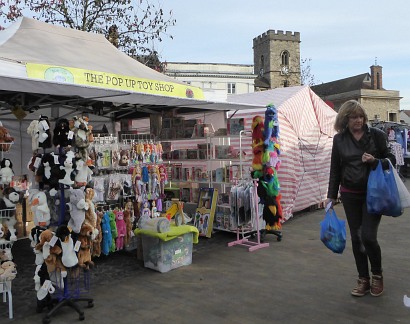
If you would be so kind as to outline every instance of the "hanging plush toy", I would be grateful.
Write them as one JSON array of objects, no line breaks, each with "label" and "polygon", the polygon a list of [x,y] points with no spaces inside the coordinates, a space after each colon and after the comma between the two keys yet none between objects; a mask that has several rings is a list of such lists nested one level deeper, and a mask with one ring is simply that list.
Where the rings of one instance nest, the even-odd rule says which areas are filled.
[{"label": "hanging plush toy", "polygon": [[66,225],[61,225],[57,228],[56,235],[60,241],[62,249],[62,257],[61,259],[63,264],[66,268],[70,268],[75,266],[78,264],[78,260],[77,255],[74,249],[74,245],[70,230],[69,229]]},{"label": "hanging plush toy", "polygon": [[110,222],[109,223],[111,231],[111,235],[112,239],[110,247],[110,252],[115,252],[116,250],[116,240],[118,236],[118,233],[116,223],[116,217],[114,212],[112,211],[111,210],[108,214]]},{"label": "hanging plush toy", "polygon": [[110,249],[112,242],[112,236],[111,232],[110,221],[109,213],[107,210],[103,215],[101,224],[102,230],[102,236],[101,253],[105,255],[109,255]]},{"label": "hanging plush toy", "polygon": [[99,257],[101,254],[101,248],[103,236],[102,231],[102,220],[104,213],[101,211],[97,211],[96,214],[97,218],[96,225],[96,229],[98,232],[97,236],[96,236],[92,242],[93,247],[92,250],[92,256],[95,257]]},{"label": "hanging plush toy", "polygon": [[39,121],[37,120],[33,120],[27,129],[27,133],[30,137],[31,135],[32,143],[32,151],[35,152],[39,149],[39,143],[38,136],[39,134],[38,129],[38,125]]},{"label": "hanging plush toy", "polygon": [[74,133],[69,129],[69,123],[68,119],[64,118],[59,118],[56,123],[53,134],[53,143],[56,148],[61,147],[65,148],[71,146]]},{"label": "hanging plush toy", "polygon": [[124,245],[127,246],[129,245],[130,241],[130,239],[133,233],[132,228],[132,201],[131,203],[130,201],[125,204],[124,215],[124,220],[126,224],[126,234],[124,238]]},{"label": "hanging plush toy", "polygon": [[84,224],[89,224],[92,228],[92,239],[95,239],[99,233],[98,229],[97,228],[97,215],[95,211],[95,206],[93,200],[94,196],[94,192],[95,193],[93,188],[86,188],[85,193],[85,202],[87,203],[89,207],[85,212],[85,217]]},{"label": "hanging plush toy", "polygon": [[16,241],[17,239],[15,225],[17,221],[14,215],[14,210],[20,198],[19,194],[12,188],[8,187],[3,190],[3,196],[0,200],[0,211],[3,216],[1,220],[0,226],[5,226],[8,230],[10,232],[10,236],[9,241]]},{"label": "hanging plush toy", "polygon": [[269,104],[266,108],[265,114],[264,129],[264,142],[265,146],[268,146],[270,141],[273,139],[271,138],[277,138],[279,135],[278,120],[277,115],[277,111],[276,107],[272,104]]},{"label": "hanging plush toy", "polygon": [[92,261],[91,254],[92,240],[91,238],[93,234],[93,227],[88,224],[83,224],[81,228],[80,232],[78,236],[78,240],[80,243],[80,247],[78,251],[77,258],[78,256],[78,264],[79,266],[88,270],[90,267],[94,266],[94,262]]},{"label": "hanging plush toy", "polygon": [[10,159],[4,157],[0,164],[0,183],[4,185],[9,185],[12,180],[14,173],[13,168],[12,170],[13,165]]},{"label": "hanging plush toy", "polygon": [[75,176],[74,175],[74,171],[76,166],[73,152],[69,151],[64,157],[64,161],[62,166],[60,166],[62,176],[60,180],[59,179],[59,183],[69,186],[73,185],[75,183],[74,180]]},{"label": "hanging plush toy", "polygon": [[51,219],[50,210],[48,206],[46,193],[42,191],[40,191],[33,195],[33,196],[31,204],[32,206],[32,211],[34,215],[34,225],[36,226],[45,227],[49,225]]},{"label": "hanging plush toy", "polygon": [[124,212],[122,211],[118,211],[115,213],[116,217],[117,236],[116,241],[116,251],[121,250],[124,248],[125,244],[125,238],[127,234],[127,229],[126,224],[124,218]]},{"label": "hanging plush toy", "polygon": [[263,137],[263,118],[260,116],[256,116],[253,118],[252,125],[252,153],[253,151],[252,169],[255,171],[261,171],[263,167],[262,162],[262,157],[264,152]]},{"label": "hanging plush toy", "polygon": [[83,119],[83,117],[74,116],[71,122],[70,127],[74,134],[74,144],[79,157],[86,162],[88,162],[88,149],[90,142],[89,140],[91,131],[86,120]]},{"label": "hanging plush toy", "polygon": [[77,159],[76,162],[76,169],[75,182],[77,187],[84,186],[86,186],[91,179],[93,172],[83,159]]},{"label": "hanging plush toy", "polygon": [[50,129],[50,124],[47,116],[45,116],[41,115],[38,121],[38,130],[37,128],[38,134],[38,139],[39,147],[44,149],[49,148],[51,148],[52,144],[52,141]]},{"label": "hanging plush toy", "polygon": [[4,152],[8,152],[11,146],[11,144],[14,140],[15,139],[11,136],[10,135],[7,129],[3,126],[1,122],[0,123],[0,151]]},{"label": "hanging plush toy", "polygon": [[70,213],[70,219],[68,225],[74,233],[78,234],[85,219],[85,212],[89,207],[85,200],[85,196],[84,187],[78,189],[74,189],[70,187],[70,202],[66,205],[68,205]]}]

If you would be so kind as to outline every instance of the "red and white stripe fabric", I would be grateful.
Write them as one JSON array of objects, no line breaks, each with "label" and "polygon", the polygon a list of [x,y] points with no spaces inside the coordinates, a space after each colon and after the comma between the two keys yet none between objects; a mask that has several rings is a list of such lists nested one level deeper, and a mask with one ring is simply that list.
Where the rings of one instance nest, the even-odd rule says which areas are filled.
[{"label": "red and white stripe fabric", "polygon": [[[293,213],[322,202],[326,199],[329,175],[331,150],[335,132],[333,128],[336,112],[321,99],[307,86],[296,86],[298,87],[279,88],[271,90],[240,95],[230,96],[227,101],[241,103],[266,105],[273,103],[278,110],[281,165],[278,174],[281,188],[283,213],[284,221],[293,216]],[[232,118],[244,118],[245,130],[251,131],[252,118],[256,115],[260,115],[264,117],[265,109],[258,110],[241,110],[236,112]],[[241,138],[242,148],[245,152],[248,160],[252,160],[251,137]],[[231,144],[239,148],[239,139],[232,139]]]}]

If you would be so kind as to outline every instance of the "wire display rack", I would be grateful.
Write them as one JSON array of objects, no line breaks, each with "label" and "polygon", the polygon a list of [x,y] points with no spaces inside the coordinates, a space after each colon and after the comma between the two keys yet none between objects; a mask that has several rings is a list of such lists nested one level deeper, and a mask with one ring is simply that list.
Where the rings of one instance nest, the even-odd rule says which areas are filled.
[{"label": "wire display rack", "polygon": [[93,298],[89,297],[90,285],[90,272],[78,266],[75,267],[66,269],[67,270],[58,269],[50,274],[50,280],[55,290],[52,294],[52,300],[56,305],[43,317],[43,324],[47,324],[51,322],[52,317],[61,307],[68,306],[74,309],[79,314],[79,320],[84,320],[85,316],[84,312],[78,303],[79,302],[87,302],[87,308],[92,308],[94,304]]}]

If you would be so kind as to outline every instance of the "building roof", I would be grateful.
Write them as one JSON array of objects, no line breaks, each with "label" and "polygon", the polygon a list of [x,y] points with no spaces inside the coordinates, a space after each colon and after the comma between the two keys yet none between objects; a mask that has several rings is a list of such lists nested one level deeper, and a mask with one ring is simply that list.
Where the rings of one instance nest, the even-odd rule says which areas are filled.
[{"label": "building roof", "polygon": [[371,79],[369,73],[364,73],[358,75],[322,84],[313,86],[311,88],[316,94],[323,97],[324,96],[342,93],[363,89],[371,89]]}]

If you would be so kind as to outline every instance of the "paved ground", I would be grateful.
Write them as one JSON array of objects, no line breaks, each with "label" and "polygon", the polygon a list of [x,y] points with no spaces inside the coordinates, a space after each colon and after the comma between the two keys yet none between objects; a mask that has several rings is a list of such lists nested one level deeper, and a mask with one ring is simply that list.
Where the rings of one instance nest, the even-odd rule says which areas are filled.
[{"label": "paved ground", "polygon": [[[267,236],[265,241],[270,243],[269,247],[252,252],[241,246],[228,247],[227,243],[235,240],[235,234],[218,232],[210,239],[200,238],[200,243],[194,246],[193,261],[191,265],[163,273],[144,268],[134,253],[117,253],[97,261],[91,277],[91,294],[94,299],[94,308],[84,308],[87,323],[260,323],[410,323],[410,309],[403,305],[403,296],[410,293],[410,210],[398,218],[383,217],[378,237],[382,248],[385,283],[385,293],[380,297],[367,296],[360,298],[351,297],[350,291],[355,284],[356,274],[350,240],[343,255],[337,255],[326,249],[319,239],[319,223],[325,214],[323,210],[299,214],[283,226],[283,241],[277,242],[275,236]],[[27,240],[17,242],[13,249],[16,261],[19,265],[19,274],[13,283],[13,292],[15,316],[14,320],[8,320],[6,304],[0,304],[1,323],[41,323],[44,314],[36,314],[35,292],[33,285],[34,257],[29,249]],[[69,307],[61,309],[52,319],[52,323],[79,323],[77,314]],[[336,208],[338,216],[345,217],[339,204]],[[405,184],[410,185],[410,179]]]}]

